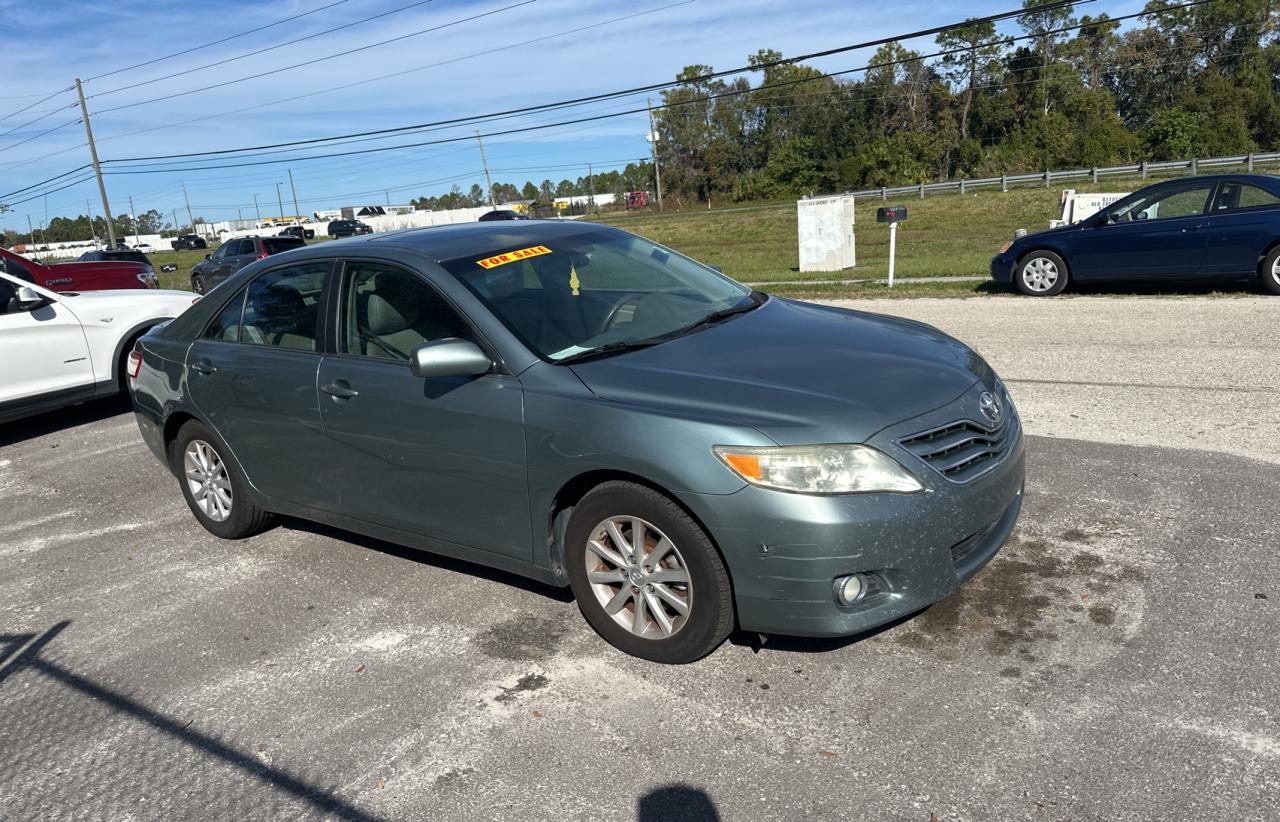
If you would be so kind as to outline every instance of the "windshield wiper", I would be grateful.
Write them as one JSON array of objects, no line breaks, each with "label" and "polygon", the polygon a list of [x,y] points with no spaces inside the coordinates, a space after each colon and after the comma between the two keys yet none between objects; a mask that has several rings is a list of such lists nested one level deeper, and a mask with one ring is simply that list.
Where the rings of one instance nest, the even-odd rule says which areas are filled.
[{"label": "windshield wiper", "polygon": [[641,340],[639,341],[621,341],[609,343],[598,347],[585,350],[554,360],[555,364],[567,364],[581,361],[609,354],[646,348],[656,345],[663,340]]},{"label": "windshield wiper", "polygon": [[751,311],[757,308],[765,302],[767,295],[762,292],[753,290],[749,296],[749,302],[743,303],[711,313],[692,324],[680,330],[678,334],[683,335],[698,329],[718,323],[733,316]]}]

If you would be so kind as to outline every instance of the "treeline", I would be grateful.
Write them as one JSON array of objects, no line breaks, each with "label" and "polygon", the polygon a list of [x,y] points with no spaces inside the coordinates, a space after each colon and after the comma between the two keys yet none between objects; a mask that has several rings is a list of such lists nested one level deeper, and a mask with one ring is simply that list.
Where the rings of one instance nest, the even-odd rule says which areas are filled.
[{"label": "treeline", "polygon": [[[575,180],[563,179],[558,183],[546,178],[540,184],[527,180],[521,188],[511,183],[493,182],[494,199],[499,205],[517,201],[526,200],[549,204],[557,197],[615,194],[620,202],[625,192],[653,190],[653,170],[650,162],[628,163],[622,170],[609,170],[581,176]],[[447,194],[436,196],[425,196],[412,199],[409,204],[421,210],[443,210],[487,205],[489,200],[482,186],[475,184],[465,193],[455,184]]]},{"label": "treeline", "polygon": [[[714,70],[706,65],[689,66],[676,78],[684,83],[662,94],[667,106],[656,112],[664,189],[677,196],[747,200],[1071,167],[1088,167],[1280,149],[1280,6],[1272,0],[1219,0],[1191,8],[1171,9],[1174,3],[1158,0],[1124,30],[1105,15],[1078,18],[1066,7],[1020,17],[1025,40],[998,36],[992,23],[975,23],[937,36],[935,57],[891,43],[877,50],[860,80],[833,79],[804,64],[774,64],[783,55],[763,49],[748,59],[761,73],[756,86],[744,78],[700,80]],[[1026,8],[1044,0],[1026,0]]]},{"label": "treeline", "polygon": [[[82,241],[94,236],[105,239],[108,235],[106,219],[101,216],[90,217],[85,214],[73,218],[53,217],[46,228],[34,230],[34,238],[26,233],[8,230],[3,233],[3,245]],[[171,230],[172,226],[159,211],[153,209],[138,215],[136,220],[128,214],[115,216],[113,222],[116,237],[131,242],[129,238],[139,234],[156,234]]]}]

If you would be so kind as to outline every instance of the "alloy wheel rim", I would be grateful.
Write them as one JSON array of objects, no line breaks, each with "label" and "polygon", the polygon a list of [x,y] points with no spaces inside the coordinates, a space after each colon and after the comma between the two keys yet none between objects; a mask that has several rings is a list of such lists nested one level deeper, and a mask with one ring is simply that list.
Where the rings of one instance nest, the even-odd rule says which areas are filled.
[{"label": "alloy wheel rim", "polygon": [[1023,281],[1029,289],[1039,292],[1047,291],[1056,284],[1059,274],[1056,264],[1047,258],[1037,257],[1026,264],[1022,271]]},{"label": "alloy wheel rim", "polygon": [[188,445],[184,454],[184,472],[188,487],[197,506],[204,515],[215,522],[225,521],[232,512],[232,490],[225,464],[212,446],[202,440],[192,440]]},{"label": "alloy wheel rim", "polygon": [[659,529],[642,518],[631,516],[614,516],[601,521],[591,531],[584,554],[588,582],[597,601],[614,622],[634,636],[645,639],[666,639],[678,633],[688,621],[692,605],[691,577],[678,547]]},{"label": "alloy wheel rim", "polygon": [[1272,268],[1271,275],[1274,281],[1278,284],[1280,284],[1280,257],[1279,255],[1273,263]]}]

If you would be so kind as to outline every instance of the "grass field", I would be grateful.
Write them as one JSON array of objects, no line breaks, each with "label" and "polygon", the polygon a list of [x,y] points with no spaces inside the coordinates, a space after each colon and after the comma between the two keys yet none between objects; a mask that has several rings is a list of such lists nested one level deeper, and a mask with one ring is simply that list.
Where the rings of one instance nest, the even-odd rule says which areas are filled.
[{"label": "grass field", "polygon": [[[793,281],[824,279],[881,279],[887,277],[888,227],[875,222],[875,210],[885,204],[875,199],[857,200],[855,234],[857,267],[825,274],[799,273],[796,203],[763,204],[738,210],[698,210],[638,216],[600,215],[599,220],[655,240],[699,260],[719,267],[740,282],[771,283],[762,290],[784,295],[823,298],[863,296],[970,296],[987,293],[1008,293],[988,282],[899,283],[891,290],[878,283],[798,283]],[[1052,188],[1020,188],[1004,192],[988,189],[966,194],[930,194],[926,198],[904,197],[890,203],[907,205],[910,218],[898,227],[896,277],[987,276],[990,258],[1020,227],[1033,231],[1047,228],[1050,220],[1060,216],[1061,183]],[[1070,183],[1079,191],[1131,191],[1151,182],[1134,179],[1108,179],[1095,185],[1088,182]]]}]

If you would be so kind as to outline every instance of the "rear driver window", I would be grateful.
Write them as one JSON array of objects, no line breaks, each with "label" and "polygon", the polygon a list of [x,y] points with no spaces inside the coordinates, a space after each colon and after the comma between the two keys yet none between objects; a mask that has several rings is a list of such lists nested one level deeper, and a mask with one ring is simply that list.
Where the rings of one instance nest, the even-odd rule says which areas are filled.
[{"label": "rear driver window", "polygon": [[203,336],[206,339],[234,342],[238,342],[242,311],[245,293],[245,289],[241,289],[224,307],[209,324]]},{"label": "rear driver window", "polygon": [[240,335],[240,342],[309,351],[316,351],[316,333],[320,299],[329,263],[311,263],[291,266],[269,272],[256,279],[248,287]]}]

